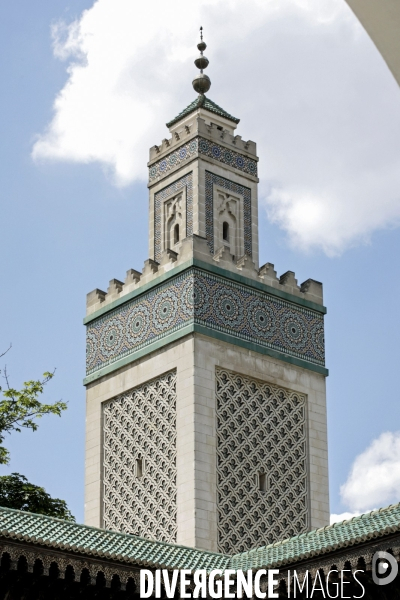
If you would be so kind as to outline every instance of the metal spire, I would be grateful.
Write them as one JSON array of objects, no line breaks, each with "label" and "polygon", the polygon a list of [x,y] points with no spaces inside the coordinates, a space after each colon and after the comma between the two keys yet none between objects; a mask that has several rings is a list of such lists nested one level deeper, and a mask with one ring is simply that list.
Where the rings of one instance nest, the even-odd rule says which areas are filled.
[{"label": "metal spire", "polygon": [[200,74],[193,80],[192,84],[194,89],[200,96],[204,96],[205,93],[210,89],[211,85],[211,81],[209,77],[203,73],[203,69],[207,68],[209,61],[203,54],[203,53],[206,48],[206,44],[203,40],[203,27],[200,27],[200,42],[197,47],[200,52],[200,56],[194,61],[195,66],[200,70]]}]

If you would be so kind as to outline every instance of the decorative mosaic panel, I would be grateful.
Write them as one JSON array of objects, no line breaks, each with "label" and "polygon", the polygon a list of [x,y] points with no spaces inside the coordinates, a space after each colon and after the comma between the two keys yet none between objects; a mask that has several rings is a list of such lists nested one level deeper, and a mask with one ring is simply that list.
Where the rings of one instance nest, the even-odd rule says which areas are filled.
[{"label": "decorative mosaic panel", "polygon": [[219,248],[214,248],[214,210],[213,185],[217,184],[226,190],[243,196],[244,243],[245,254],[252,256],[252,233],[251,228],[252,224],[251,209],[251,189],[243,186],[208,171],[205,171],[205,202],[206,224],[206,236],[208,245],[212,254]]},{"label": "decorative mosaic panel", "polygon": [[233,150],[227,148],[214,142],[201,137],[197,137],[176,149],[149,167],[149,183],[165,175],[172,170],[200,154],[210,157],[217,161],[230,166],[244,173],[257,177],[257,162],[250,158]]},{"label": "decorative mosaic panel", "polygon": [[103,525],[105,529],[127,533],[168,542],[176,542],[177,528],[176,441],[176,371],[172,371],[125,393],[106,403],[103,408]]},{"label": "decorative mosaic panel", "polygon": [[225,147],[203,138],[199,138],[199,153],[210,157],[220,162],[235,168],[236,169],[247,174],[257,177],[257,162],[251,159],[246,156]]},{"label": "decorative mosaic panel", "polygon": [[309,523],[307,461],[306,396],[257,380],[224,370],[217,369],[216,374],[217,435],[217,491],[218,551],[226,553],[239,553],[282,540],[307,531]]},{"label": "decorative mosaic panel", "polygon": [[210,330],[227,334],[231,337],[278,351],[316,365],[324,366],[324,331],[322,314],[226,278],[192,267],[183,273],[172,277],[163,284],[144,293],[89,323],[87,327],[87,375],[130,355],[191,324],[201,325]]},{"label": "decorative mosaic panel", "polygon": [[172,170],[198,155],[198,138],[195,138],[176,149],[149,167],[149,183],[160,177],[163,177]]},{"label": "decorative mosaic panel", "polygon": [[162,248],[161,240],[162,222],[162,209],[164,201],[174,194],[185,188],[186,188],[186,236],[189,236],[193,234],[193,176],[191,172],[187,174],[155,194],[154,199],[154,254],[155,260],[160,260]]}]

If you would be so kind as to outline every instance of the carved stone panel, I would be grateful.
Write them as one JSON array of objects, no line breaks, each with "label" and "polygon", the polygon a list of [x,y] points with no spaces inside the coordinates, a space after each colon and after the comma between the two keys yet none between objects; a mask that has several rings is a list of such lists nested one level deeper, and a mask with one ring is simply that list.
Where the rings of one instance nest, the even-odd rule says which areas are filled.
[{"label": "carved stone panel", "polygon": [[225,553],[239,553],[278,541],[308,531],[309,521],[307,436],[306,417],[306,396],[251,378],[224,370],[216,369],[217,436],[217,488],[218,550]]},{"label": "carved stone panel", "polygon": [[244,255],[243,209],[243,196],[227,192],[223,187],[214,186],[214,196],[215,200],[214,207],[214,247],[216,250],[224,246],[228,248],[231,254],[238,258]]},{"label": "carved stone panel", "polygon": [[160,541],[175,542],[177,533],[176,440],[176,371],[172,371],[127,392],[105,403],[103,411],[103,524],[106,529],[123,532],[156,539]]},{"label": "carved stone panel", "polygon": [[154,258],[156,261],[160,260],[162,251],[168,248],[172,249],[175,245],[174,232],[175,225],[179,225],[179,241],[184,238],[193,234],[193,176],[191,172],[172,183],[155,194],[154,195]]}]

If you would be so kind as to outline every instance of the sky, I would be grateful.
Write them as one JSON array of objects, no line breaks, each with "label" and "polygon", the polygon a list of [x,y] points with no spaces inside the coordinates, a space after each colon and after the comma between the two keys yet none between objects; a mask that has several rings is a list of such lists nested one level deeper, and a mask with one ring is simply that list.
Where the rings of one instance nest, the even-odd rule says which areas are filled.
[{"label": "sky", "polygon": [[310,277],[323,282],[326,319],[328,426],[331,512],[335,515],[355,514],[400,501],[400,410],[398,378],[400,321],[398,317],[400,236],[400,90],[374,45],[343,0],[194,0],[189,11],[183,0],[136,2],[127,0],[43,0],[39,3],[18,0],[0,4],[0,95],[1,277],[0,351],[13,346],[4,358],[13,388],[56,367],[55,377],[48,385],[43,399],[68,401],[68,409],[62,417],[44,417],[37,432],[16,433],[5,440],[11,452],[11,464],[0,467],[0,474],[19,472],[54,496],[65,499],[79,522],[83,522],[85,394],[83,386],[85,294],[95,288],[106,289],[111,278],[123,279],[127,268],[141,269],[147,256],[147,150],[168,135],[165,124],[196,97],[191,86],[199,25],[204,27],[212,86],[207,96],[241,120],[237,133],[257,143],[260,170],[259,203],[261,264],[272,261],[279,274],[292,269],[300,283]]}]

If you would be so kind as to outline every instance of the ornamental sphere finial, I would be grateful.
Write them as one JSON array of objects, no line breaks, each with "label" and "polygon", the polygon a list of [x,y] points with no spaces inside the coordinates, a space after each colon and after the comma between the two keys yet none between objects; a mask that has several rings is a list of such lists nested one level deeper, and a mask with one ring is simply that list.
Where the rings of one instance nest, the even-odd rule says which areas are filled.
[{"label": "ornamental sphere finial", "polygon": [[203,40],[203,29],[204,28],[200,27],[200,42],[197,46],[200,52],[200,56],[194,61],[196,67],[200,70],[200,74],[193,80],[192,84],[195,91],[201,95],[203,95],[210,89],[211,85],[211,81],[209,77],[202,72],[208,66],[209,62],[207,58],[203,54],[203,53],[207,46]]}]

